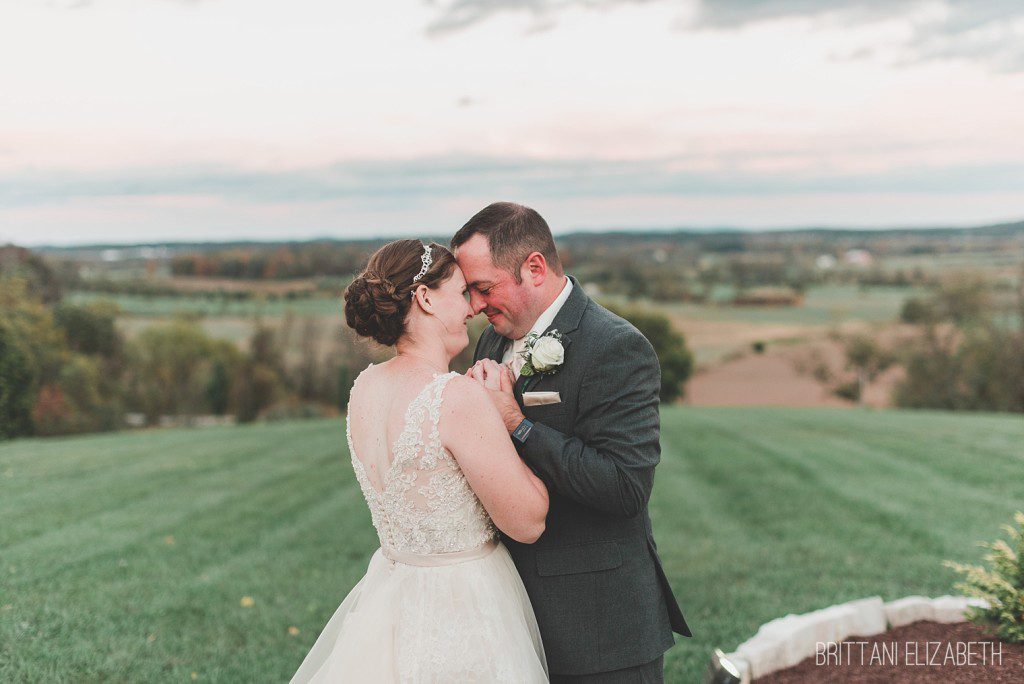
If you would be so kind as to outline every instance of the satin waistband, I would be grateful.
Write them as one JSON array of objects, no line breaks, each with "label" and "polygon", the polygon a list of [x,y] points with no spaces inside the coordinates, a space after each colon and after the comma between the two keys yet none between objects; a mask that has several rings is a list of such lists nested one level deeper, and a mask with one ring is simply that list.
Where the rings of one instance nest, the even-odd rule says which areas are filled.
[{"label": "satin waistband", "polygon": [[486,557],[498,547],[498,540],[492,540],[479,547],[455,552],[432,554],[421,554],[381,548],[382,555],[394,562],[417,566],[432,567],[444,566],[457,564]]}]

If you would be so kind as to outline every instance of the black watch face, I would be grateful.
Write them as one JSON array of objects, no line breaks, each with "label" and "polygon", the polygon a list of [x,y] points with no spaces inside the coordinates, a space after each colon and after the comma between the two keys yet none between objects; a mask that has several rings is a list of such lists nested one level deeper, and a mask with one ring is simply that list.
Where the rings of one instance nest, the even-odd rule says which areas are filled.
[{"label": "black watch face", "polygon": [[513,432],[513,437],[521,442],[525,440],[532,427],[532,423],[525,419]]}]

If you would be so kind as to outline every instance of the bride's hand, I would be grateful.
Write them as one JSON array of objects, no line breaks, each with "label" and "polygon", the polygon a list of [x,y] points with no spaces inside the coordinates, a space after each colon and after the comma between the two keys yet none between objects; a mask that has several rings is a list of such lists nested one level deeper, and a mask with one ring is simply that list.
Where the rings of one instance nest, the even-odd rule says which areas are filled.
[{"label": "bride's hand", "polygon": [[467,369],[466,374],[469,377],[474,379],[483,384],[483,378],[482,359],[481,361],[477,361],[474,365]]},{"label": "bride's hand", "polygon": [[503,389],[502,382],[503,374],[507,379],[508,368],[490,359],[481,359],[466,373],[482,384],[486,388],[492,390],[499,391]]},{"label": "bride's hand", "polygon": [[514,394],[515,378],[509,367],[489,359],[482,359],[473,370],[473,376],[489,391],[488,393],[504,422],[507,430],[511,432],[521,423],[524,417]]}]

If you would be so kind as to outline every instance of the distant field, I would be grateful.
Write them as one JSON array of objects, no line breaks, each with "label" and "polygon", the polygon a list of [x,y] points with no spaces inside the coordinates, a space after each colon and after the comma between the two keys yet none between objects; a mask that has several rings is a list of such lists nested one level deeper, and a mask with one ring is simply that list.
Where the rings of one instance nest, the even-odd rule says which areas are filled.
[{"label": "distant field", "polygon": [[[342,422],[333,419],[252,426],[97,435],[70,439],[20,440],[0,445],[0,681],[193,681],[287,681],[337,604],[363,573],[377,541],[344,451]],[[667,655],[668,682],[696,682],[713,647],[734,648],[768,619],[877,593],[887,600],[914,593],[950,593],[956,575],[940,566],[941,559],[978,560],[977,540],[994,538],[1015,509],[1024,508],[1024,422],[1015,416],[816,410],[671,408],[663,411],[663,454],[651,507],[655,531],[666,569],[696,637],[680,641]]]},{"label": "distant field", "polygon": [[1024,249],[1004,249],[988,251],[975,251],[944,253],[933,253],[903,256],[886,256],[884,262],[887,271],[902,269],[907,272],[918,269],[929,275],[947,276],[952,270],[974,273],[986,272],[993,275],[1019,275],[1021,262],[1024,258]]},{"label": "distant field", "polygon": [[[836,286],[823,286],[810,289],[802,306],[793,307],[734,307],[726,305],[711,305],[646,303],[669,314],[677,327],[685,333],[699,363],[715,362],[736,349],[747,349],[752,341],[804,340],[821,334],[831,327],[852,322],[881,323],[896,320],[905,298],[924,293],[917,288]],[[337,298],[316,297],[307,299],[231,301],[200,297],[149,297],[138,295],[120,295],[110,296],[89,292],[76,292],[69,297],[73,301],[84,302],[102,298],[113,299],[122,309],[119,325],[130,337],[146,326],[168,319],[178,311],[204,314],[203,327],[212,335],[241,343],[251,335],[253,317],[258,314],[272,324],[289,312],[298,317],[313,316],[323,320],[322,334],[326,340],[343,321],[342,302]]]},{"label": "distant field", "polygon": [[827,285],[808,289],[803,305],[790,307],[742,307],[697,305],[693,304],[665,305],[683,323],[688,319],[741,321],[754,324],[785,324],[825,326],[855,320],[871,322],[884,322],[896,319],[905,300],[910,297],[924,295],[925,291],[919,288],[882,286],[861,288],[851,285]]},{"label": "distant field", "polygon": [[897,321],[904,301],[908,298],[925,294],[920,288],[837,286],[810,288],[802,305],[790,307],[737,307],[720,305],[666,304],[659,305],[671,318],[675,326],[686,334],[688,345],[694,351],[697,362],[703,366],[716,363],[736,351],[749,351],[751,343],[757,341],[791,343],[820,340],[828,331],[854,325],[883,325]]}]

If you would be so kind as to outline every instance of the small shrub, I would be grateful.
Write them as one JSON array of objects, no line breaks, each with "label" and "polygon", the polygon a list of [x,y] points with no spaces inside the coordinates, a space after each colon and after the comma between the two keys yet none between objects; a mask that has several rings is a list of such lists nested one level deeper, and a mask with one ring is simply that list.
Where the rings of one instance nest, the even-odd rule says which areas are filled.
[{"label": "small shrub", "polygon": [[838,384],[833,390],[834,395],[845,400],[853,402],[859,402],[861,398],[861,388],[860,384],[856,379],[848,382]]},{"label": "small shrub", "polygon": [[905,323],[912,324],[928,323],[934,321],[938,318],[938,313],[934,304],[927,300],[919,298],[913,297],[905,300],[900,313],[900,320]]},{"label": "small shrub", "polygon": [[347,411],[352,386],[357,374],[348,364],[339,364],[336,369],[337,379],[337,389],[338,387],[336,406],[341,411]]},{"label": "small shrub", "polygon": [[993,628],[998,638],[1010,642],[1024,642],[1024,512],[1018,511],[1014,517],[1017,527],[1006,525],[1001,526],[1011,535],[1010,543],[1002,539],[991,542],[979,542],[980,546],[990,550],[984,557],[991,566],[991,570],[978,566],[967,565],[947,560],[943,565],[965,575],[965,581],[957,583],[955,587],[966,595],[984,599],[989,607],[971,607],[967,618],[976,624]]},{"label": "small shrub", "polygon": [[285,393],[279,375],[273,368],[247,358],[241,365],[232,385],[232,404],[235,409],[236,418],[239,423],[247,423],[256,420],[264,409],[274,404]]},{"label": "small shrub", "polygon": [[831,383],[834,379],[834,375],[830,365],[824,359],[820,359],[820,354],[811,371],[812,376],[819,382],[823,384]]},{"label": "small shrub", "polygon": [[274,404],[260,412],[259,419],[269,422],[317,418],[336,417],[340,412],[333,406],[291,398]]},{"label": "small shrub", "polygon": [[120,353],[122,342],[116,328],[117,305],[108,301],[98,301],[83,305],[62,302],[55,307],[53,313],[55,324],[64,331],[70,349],[81,354],[112,357]]},{"label": "small shrub", "polygon": [[207,401],[213,413],[217,415],[223,415],[228,412],[231,388],[231,379],[224,361],[217,359],[213,363],[205,391]]},{"label": "small shrub", "polygon": [[34,378],[29,362],[29,354],[13,332],[4,322],[0,319],[0,439],[26,435],[31,432],[31,413],[34,401],[34,396],[31,388]]}]

